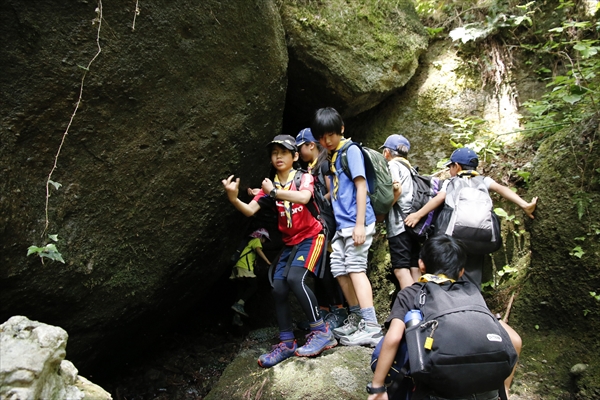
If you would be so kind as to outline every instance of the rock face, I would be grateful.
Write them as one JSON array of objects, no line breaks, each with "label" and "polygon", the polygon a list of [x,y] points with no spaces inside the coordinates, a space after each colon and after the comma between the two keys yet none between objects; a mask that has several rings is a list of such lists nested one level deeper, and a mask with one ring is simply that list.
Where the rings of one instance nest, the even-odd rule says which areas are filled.
[{"label": "rock face", "polygon": [[71,362],[65,360],[67,340],[68,336],[66,331],[59,327],[52,326],[30,320],[22,316],[14,316],[0,326],[0,395],[1,399],[22,400],[34,400],[38,399],[57,400],[67,399],[72,400],[107,400],[112,399],[111,395],[98,386],[78,375],[78,371]]},{"label": "rock face", "polygon": [[[101,347],[92,344],[120,333],[129,340],[136,340],[135,330],[122,332],[151,309],[153,325],[161,329],[196,299],[223,273],[219,260],[225,260],[244,230],[239,215],[226,201],[220,180],[235,172],[246,186],[254,184],[269,171],[263,144],[280,131],[286,88],[287,53],[280,16],[272,1],[243,0],[234,2],[153,0],[142,2],[133,27],[135,2],[102,1],[102,11],[94,1],[61,2],[8,0],[0,3],[0,36],[11,45],[0,48],[0,116],[0,238],[3,251],[0,266],[0,317],[22,314],[66,328],[72,336],[70,352],[74,360],[92,361]],[[49,243],[48,234],[58,234],[57,247],[67,263],[41,262],[36,256],[25,257],[29,246]],[[62,185],[58,190],[51,184],[48,213],[49,229],[44,233],[46,190],[45,184],[64,136],[64,142],[52,180]],[[64,134],[79,97],[83,71],[98,51],[98,42],[101,52],[87,71],[81,104],[65,138]]]},{"label": "rock face", "polygon": [[[536,324],[541,330],[571,334],[577,329],[577,341],[597,343],[597,332],[600,327],[600,319],[590,317],[598,312],[598,289],[600,285],[600,245],[598,241],[600,221],[600,210],[596,205],[600,203],[600,148],[593,144],[600,130],[597,119],[590,119],[587,123],[569,127],[545,140],[539,149],[533,162],[533,172],[529,192],[540,198],[531,232],[532,242],[532,255],[528,278],[514,306],[514,322],[530,329]],[[558,181],[561,189],[556,188]]]},{"label": "rock face", "polygon": [[326,106],[334,106],[345,116],[353,116],[373,107],[409,81],[417,68],[419,55],[427,49],[427,36],[414,8],[414,4],[410,1],[390,2],[356,2],[338,1],[318,2],[284,1],[281,10],[290,56],[289,76],[290,84],[288,89],[286,114],[292,121],[309,119],[316,108]]},{"label": "rock face", "polygon": [[268,350],[267,346],[258,345],[244,351],[227,367],[218,383],[207,396],[206,400],[261,398],[276,400],[328,399],[335,400],[357,400],[365,398],[365,386],[372,378],[372,372],[369,366],[373,349],[362,347],[350,347],[340,346],[326,351],[316,358],[293,357],[269,369],[263,369],[256,365],[258,356]]}]

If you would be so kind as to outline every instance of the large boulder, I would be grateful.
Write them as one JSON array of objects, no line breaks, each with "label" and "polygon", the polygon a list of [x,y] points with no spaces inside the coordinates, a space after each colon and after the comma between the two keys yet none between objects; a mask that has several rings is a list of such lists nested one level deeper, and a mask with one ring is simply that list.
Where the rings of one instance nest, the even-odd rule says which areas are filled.
[{"label": "large boulder", "polygon": [[[273,1],[242,0],[237,2],[152,0],[141,2],[137,15],[134,2],[105,1],[100,4],[93,1],[37,1],[10,0],[0,3],[0,34],[5,44],[0,50],[0,116],[0,231],[2,254],[0,265],[0,318],[21,314],[66,328],[71,334],[70,352],[74,360],[92,361],[103,349],[95,343],[122,334],[124,347],[143,338],[136,329],[145,315],[156,329],[164,326],[196,301],[223,272],[222,265],[244,230],[239,215],[227,201],[219,180],[235,172],[241,176],[243,185],[256,184],[268,171],[263,143],[280,132],[286,89],[287,53],[280,16]],[[58,235],[57,247],[66,264],[26,255],[28,247],[53,243],[47,235]],[[51,181],[48,199],[45,183],[56,161]],[[49,225],[46,230],[46,199]]]},{"label": "large boulder", "polygon": [[260,368],[257,364],[257,357],[270,349],[264,343],[253,345],[241,352],[231,364],[227,367],[216,386],[212,388],[206,399],[210,400],[231,399],[263,398],[278,400],[326,399],[337,400],[357,400],[365,398],[365,386],[372,378],[372,372],[369,366],[373,350],[365,347],[350,347],[340,346],[326,351],[315,358],[293,357],[269,369]]},{"label": "large boulder", "polygon": [[68,336],[66,331],[61,328],[30,320],[23,316],[14,316],[0,326],[0,398],[15,400],[34,400],[38,399],[53,400],[67,399],[72,400],[108,400],[112,399],[110,394],[97,385],[78,375],[78,371],[70,361],[65,360]]},{"label": "large boulder", "polygon": [[316,107],[334,106],[346,116],[352,116],[375,106],[392,93],[405,85],[411,78],[417,68],[420,54],[426,50],[428,41],[426,32],[416,13],[413,1],[389,2],[363,2],[331,1],[325,2],[283,1],[281,11],[290,55],[288,105],[286,112],[292,121],[307,121]]}]

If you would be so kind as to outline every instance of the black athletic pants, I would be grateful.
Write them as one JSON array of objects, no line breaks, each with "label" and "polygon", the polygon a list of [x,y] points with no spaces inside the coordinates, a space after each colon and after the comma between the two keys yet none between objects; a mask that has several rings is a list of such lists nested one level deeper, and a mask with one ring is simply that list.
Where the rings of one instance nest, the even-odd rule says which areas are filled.
[{"label": "black athletic pants", "polygon": [[290,304],[288,299],[290,290],[295,294],[310,324],[319,318],[317,301],[315,296],[311,289],[306,285],[305,280],[311,272],[304,268],[300,267],[290,267],[286,280],[274,279],[272,292],[275,300],[276,314],[280,331],[292,331],[293,327]]}]

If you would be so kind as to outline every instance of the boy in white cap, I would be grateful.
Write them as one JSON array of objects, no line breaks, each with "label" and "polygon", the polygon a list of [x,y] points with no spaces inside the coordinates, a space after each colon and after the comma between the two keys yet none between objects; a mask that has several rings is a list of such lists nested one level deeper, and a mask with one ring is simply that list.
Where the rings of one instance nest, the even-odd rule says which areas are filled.
[{"label": "boy in white cap", "polygon": [[406,158],[410,149],[410,142],[403,136],[399,134],[394,134],[389,136],[380,148],[388,163],[394,184],[395,203],[386,218],[387,235],[393,273],[397,279],[401,289],[411,285],[419,279],[420,275],[418,260],[421,245],[417,238],[406,231],[401,213],[405,215],[410,212],[413,198],[413,185],[409,162]]}]

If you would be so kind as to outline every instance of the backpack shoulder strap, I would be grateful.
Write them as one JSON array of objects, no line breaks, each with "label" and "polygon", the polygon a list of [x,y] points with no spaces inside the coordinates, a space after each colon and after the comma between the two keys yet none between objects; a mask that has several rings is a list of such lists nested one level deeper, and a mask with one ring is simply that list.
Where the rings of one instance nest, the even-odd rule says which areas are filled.
[{"label": "backpack shoulder strap", "polygon": [[362,153],[362,146],[358,143],[351,140],[348,140],[348,142],[344,144],[342,148],[339,150],[340,154],[339,156],[342,169],[343,172],[347,175],[350,180],[352,180],[348,166],[347,152],[349,147],[352,145],[354,145],[358,146]]},{"label": "backpack shoulder strap", "polygon": [[[313,193],[310,200],[306,205],[309,211],[310,211],[314,218],[319,219],[319,215],[320,213],[316,205]],[[300,188],[302,178],[304,174],[308,173],[309,172],[300,169],[296,171],[294,178],[294,184],[296,188],[296,189]],[[315,190],[314,186],[313,188],[313,192]]]},{"label": "backpack shoulder strap", "polygon": [[416,170],[412,167],[408,161],[403,158],[394,158],[392,161],[399,163],[401,165],[405,166],[410,172],[412,176],[413,176],[418,174]]}]

